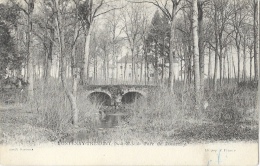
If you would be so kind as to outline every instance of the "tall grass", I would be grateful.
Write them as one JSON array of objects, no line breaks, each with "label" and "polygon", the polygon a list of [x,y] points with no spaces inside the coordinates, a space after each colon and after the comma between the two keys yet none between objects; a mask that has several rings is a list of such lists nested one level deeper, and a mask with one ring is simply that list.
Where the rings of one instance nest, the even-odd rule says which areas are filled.
[{"label": "tall grass", "polygon": [[[59,83],[52,83],[47,86],[41,82],[37,82],[36,86],[34,93],[34,100],[28,103],[27,107],[33,112],[37,113],[37,120],[35,125],[47,128],[52,130],[57,133],[65,133],[69,132],[73,130],[72,121],[72,114],[70,102],[67,98],[63,89]],[[97,115],[99,107],[98,105],[94,105],[88,102],[87,98],[84,94],[84,92],[79,92],[77,98],[77,102],[79,110],[79,127],[93,128],[97,119]]]},{"label": "tall grass", "polygon": [[132,105],[133,115],[130,121],[130,126],[140,133],[150,133],[150,135],[146,136],[146,140],[155,138],[160,139],[159,137],[167,138],[171,138],[179,132],[188,132],[184,129],[199,125],[208,124],[222,125],[229,124],[234,124],[234,125],[246,122],[249,122],[253,125],[258,124],[258,111],[255,110],[256,93],[256,89],[244,88],[240,88],[236,86],[232,86],[228,85],[224,86],[216,92],[213,90],[205,90],[205,99],[201,102],[202,106],[207,101],[209,106],[206,108],[201,107],[199,110],[194,109],[195,101],[195,95],[193,87],[184,86],[180,84],[176,84],[173,94],[164,88],[152,93],[147,103],[143,102],[137,102]]},{"label": "tall grass", "polygon": [[[161,88],[152,92],[148,98],[148,102],[143,102],[146,100],[142,100],[131,105],[130,113],[132,117],[131,123],[137,127],[143,128],[150,131],[170,131],[176,125],[184,124],[188,121],[194,121],[197,123],[204,121],[221,122],[227,120],[238,122],[247,120],[256,121],[258,112],[255,111],[256,89],[249,86],[241,87],[228,84],[221,87],[216,92],[212,89],[205,89],[204,99],[201,104],[208,102],[209,106],[206,110],[202,107],[198,110],[194,110],[195,100],[195,94],[193,86],[185,86],[180,82],[176,82],[173,93],[166,88]],[[65,95],[62,87],[57,83],[53,83],[46,86],[39,82],[36,86],[35,91],[35,100],[30,104],[31,110],[36,111],[39,115],[38,123],[55,131],[63,131],[69,127],[70,127],[72,114],[69,101]],[[101,104],[93,104],[89,102],[85,94],[84,89],[79,88],[77,99],[77,102],[79,110],[79,122],[80,126],[91,128],[95,127],[97,119],[97,113],[101,108]],[[231,116],[229,119],[224,116]]]},{"label": "tall grass", "polygon": [[[97,127],[99,119],[98,111],[104,108],[99,104],[93,104],[88,101],[85,91],[80,86],[78,92],[77,101],[79,112],[79,127],[77,130],[83,130],[88,132],[88,139],[114,139],[118,138],[123,139],[141,139],[147,141],[154,141],[171,138],[182,132],[187,133],[192,132],[184,129],[191,127],[195,127],[199,124],[207,123],[208,124],[225,124],[229,123],[236,124],[249,122],[253,125],[258,124],[258,111],[255,110],[256,100],[256,88],[249,86],[242,87],[231,85],[226,85],[220,88],[216,92],[212,89],[205,89],[205,96],[202,104],[208,101],[209,107],[205,109],[202,107],[198,110],[194,110],[195,98],[194,88],[191,86],[184,86],[181,82],[177,82],[174,87],[174,91],[170,92],[167,88],[162,88],[152,91],[147,99],[141,99],[130,105],[124,111],[130,114],[125,126],[118,129],[114,135],[109,135],[107,130],[103,135],[97,131]],[[58,139],[66,133],[75,133],[75,128],[72,125],[72,114],[69,102],[59,82],[53,80],[47,85],[40,81],[36,81],[33,101],[26,101],[25,95],[16,95],[19,97],[14,97],[17,101],[26,103],[23,109],[34,114],[34,120],[30,122],[32,126],[43,128],[53,131]],[[9,96],[3,96],[7,98]]]}]

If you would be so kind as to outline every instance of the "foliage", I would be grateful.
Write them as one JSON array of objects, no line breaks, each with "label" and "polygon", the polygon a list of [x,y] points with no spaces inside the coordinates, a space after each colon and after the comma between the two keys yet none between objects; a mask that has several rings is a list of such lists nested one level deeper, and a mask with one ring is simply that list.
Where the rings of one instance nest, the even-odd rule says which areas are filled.
[{"label": "foliage", "polygon": [[152,62],[152,63],[155,67],[155,63],[158,63],[158,58],[160,57],[164,59],[168,62],[169,60],[169,52],[170,32],[170,25],[167,18],[163,14],[162,17],[158,11],[156,11],[151,21],[149,30],[146,43],[146,46],[148,50],[148,61]]},{"label": "foliage", "polygon": [[79,20],[81,20],[85,26],[89,27],[91,23],[91,20],[89,18],[92,13],[91,14],[92,6],[90,5],[90,1],[92,0],[84,0],[84,2],[83,3],[79,5],[78,10],[79,12],[78,17],[79,15]]},{"label": "foliage", "polygon": [[17,25],[17,19],[19,18],[18,9],[13,6],[9,7],[2,4],[0,4],[0,67],[1,65],[0,72],[0,80],[2,80],[9,74],[8,72],[19,69],[21,69],[22,66],[21,66],[24,59],[22,56],[18,55],[16,48],[16,44],[12,35],[12,32]]},{"label": "foliage", "polygon": [[0,20],[3,21],[9,25],[9,27],[17,27],[18,21],[18,20],[20,17],[19,12],[19,8],[17,6],[13,5],[9,6],[9,5],[0,4]]},{"label": "foliage", "polygon": [[23,57],[20,57],[17,53],[15,47],[14,40],[10,33],[9,29],[5,23],[4,22],[0,22],[0,67],[1,65],[0,72],[0,80],[4,79],[8,73],[8,71],[10,71],[21,68],[21,64],[23,61]]}]

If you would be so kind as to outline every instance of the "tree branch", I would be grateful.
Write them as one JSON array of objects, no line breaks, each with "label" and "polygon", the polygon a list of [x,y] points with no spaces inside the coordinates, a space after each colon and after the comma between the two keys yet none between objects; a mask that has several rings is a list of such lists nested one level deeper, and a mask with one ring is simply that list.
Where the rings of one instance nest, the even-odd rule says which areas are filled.
[{"label": "tree branch", "polygon": [[107,13],[111,11],[124,8],[126,5],[125,6],[117,8],[113,8],[104,12],[98,14],[93,16],[93,19],[99,16]]}]

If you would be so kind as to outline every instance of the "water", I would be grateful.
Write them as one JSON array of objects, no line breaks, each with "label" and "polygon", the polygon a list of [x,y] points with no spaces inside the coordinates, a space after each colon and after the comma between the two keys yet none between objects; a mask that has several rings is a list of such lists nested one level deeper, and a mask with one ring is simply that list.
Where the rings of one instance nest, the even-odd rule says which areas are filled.
[{"label": "water", "polygon": [[[128,115],[127,113],[115,112],[117,113],[105,113],[102,111],[101,111],[96,115],[98,115],[97,124],[96,122],[96,127],[94,130],[98,131],[102,130],[102,132],[106,131],[106,129],[116,128],[119,127],[127,121]],[[94,133],[90,133],[87,131],[80,131],[72,134],[70,134],[60,139],[59,142],[72,142],[86,140],[90,139],[91,137],[96,138],[94,137],[98,137],[98,135],[95,135],[95,131]]]},{"label": "water", "polygon": [[122,113],[115,113],[111,114],[99,115],[101,116],[100,118],[100,122],[98,126],[99,129],[112,128],[120,126],[125,119],[127,115],[128,114]]}]

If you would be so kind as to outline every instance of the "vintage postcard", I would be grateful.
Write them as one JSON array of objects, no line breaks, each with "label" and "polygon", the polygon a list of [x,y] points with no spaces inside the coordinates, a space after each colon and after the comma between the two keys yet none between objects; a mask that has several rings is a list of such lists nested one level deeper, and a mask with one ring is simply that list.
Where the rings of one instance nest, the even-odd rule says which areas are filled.
[{"label": "vintage postcard", "polygon": [[208,165],[259,165],[259,147],[260,73],[259,18],[259,0],[0,0],[0,165]]}]

